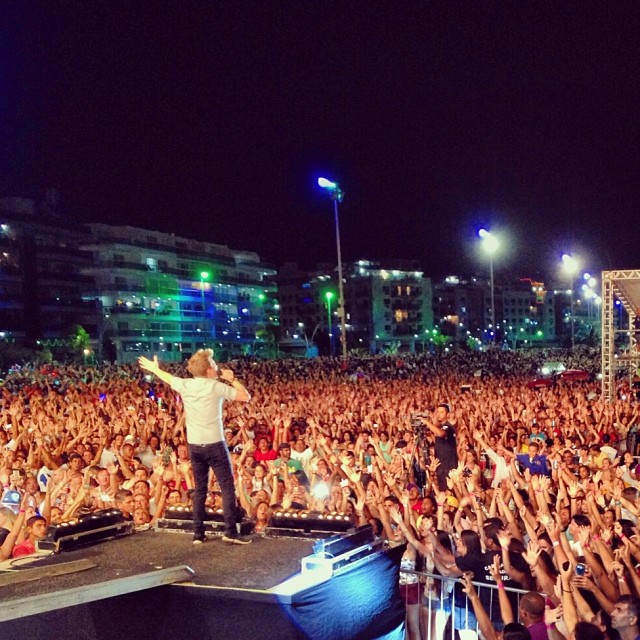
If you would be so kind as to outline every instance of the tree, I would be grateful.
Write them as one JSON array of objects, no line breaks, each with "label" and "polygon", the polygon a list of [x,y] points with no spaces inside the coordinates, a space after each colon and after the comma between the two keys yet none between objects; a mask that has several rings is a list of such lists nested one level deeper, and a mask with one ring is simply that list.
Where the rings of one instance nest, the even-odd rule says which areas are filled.
[{"label": "tree", "polygon": [[90,334],[80,325],[74,325],[70,333],[71,345],[74,357],[79,360],[86,360],[87,350],[90,350]]}]

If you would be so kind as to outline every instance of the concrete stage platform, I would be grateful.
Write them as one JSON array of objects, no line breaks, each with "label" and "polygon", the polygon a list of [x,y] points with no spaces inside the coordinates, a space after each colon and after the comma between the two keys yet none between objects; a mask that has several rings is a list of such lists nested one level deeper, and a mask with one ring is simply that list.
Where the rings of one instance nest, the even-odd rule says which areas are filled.
[{"label": "concrete stage platform", "polygon": [[[0,571],[0,636],[1,640],[53,638],[77,639],[173,638],[177,637],[294,639],[321,637],[321,630],[309,631],[300,628],[307,625],[296,608],[296,595],[310,588],[300,581],[301,559],[312,554],[313,539],[252,537],[253,543],[245,546],[225,544],[219,537],[208,538],[203,545],[193,546],[191,534],[150,530],[30,562],[18,559],[10,573]],[[367,638],[388,637],[371,632],[356,636],[345,630],[342,635],[326,635],[325,639],[358,637]],[[83,570],[62,573],[75,567]]]}]

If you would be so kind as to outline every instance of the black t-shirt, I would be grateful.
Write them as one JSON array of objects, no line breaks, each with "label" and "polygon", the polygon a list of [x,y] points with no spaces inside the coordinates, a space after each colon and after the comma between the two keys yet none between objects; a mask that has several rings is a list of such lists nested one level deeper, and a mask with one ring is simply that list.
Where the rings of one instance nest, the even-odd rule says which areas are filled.
[{"label": "black t-shirt", "polygon": [[[485,553],[461,556],[456,557],[456,565],[462,572],[473,572],[473,582],[493,585],[493,587],[497,586],[490,573],[490,568],[493,564],[494,552],[485,552]],[[501,622],[498,594],[496,589],[488,588],[476,587],[480,600],[490,617],[492,622]],[[465,607],[467,602],[467,597],[462,588],[462,583],[456,582],[454,592],[454,601],[456,606]]]},{"label": "black t-shirt", "polygon": [[458,463],[455,431],[452,425],[447,421],[438,426],[446,433],[443,437],[435,436],[435,455],[440,461],[440,467],[450,470],[455,468]]}]

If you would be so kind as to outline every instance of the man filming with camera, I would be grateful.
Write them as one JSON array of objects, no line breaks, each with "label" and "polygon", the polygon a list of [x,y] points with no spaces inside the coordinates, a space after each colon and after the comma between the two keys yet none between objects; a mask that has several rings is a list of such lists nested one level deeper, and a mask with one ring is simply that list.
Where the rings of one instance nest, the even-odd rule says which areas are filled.
[{"label": "man filming with camera", "polygon": [[440,463],[436,470],[436,474],[439,490],[444,491],[447,487],[447,479],[449,472],[457,467],[458,461],[457,450],[455,436],[455,430],[449,419],[450,409],[447,403],[442,403],[436,408],[433,421],[425,417],[421,417],[422,422],[429,430],[434,437],[435,443],[435,455]]}]

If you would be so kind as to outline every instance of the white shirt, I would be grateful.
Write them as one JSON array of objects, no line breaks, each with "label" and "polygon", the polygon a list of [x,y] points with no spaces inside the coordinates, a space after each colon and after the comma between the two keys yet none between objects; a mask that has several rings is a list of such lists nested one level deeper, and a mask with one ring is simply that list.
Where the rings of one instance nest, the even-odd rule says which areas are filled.
[{"label": "white shirt", "polygon": [[216,379],[200,377],[187,379],[172,377],[170,384],[172,388],[180,394],[185,407],[187,438],[188,444],[209,444],[225,440],[222,421],[224,400],[235,400],[237,393],[236,389]]}]

